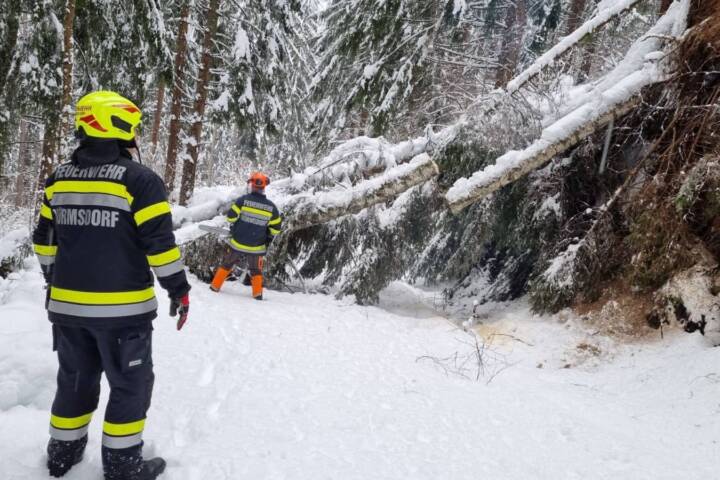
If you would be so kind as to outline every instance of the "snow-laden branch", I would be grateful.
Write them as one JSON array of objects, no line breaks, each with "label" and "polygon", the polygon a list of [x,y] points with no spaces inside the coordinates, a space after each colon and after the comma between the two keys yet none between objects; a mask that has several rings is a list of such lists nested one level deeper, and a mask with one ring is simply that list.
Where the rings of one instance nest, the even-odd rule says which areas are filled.
[{"label": "snow-laden branch", "polygon": [[10,232],[4,236],[0,238],[0,277],[4,277],[9,273],[21,267],[23,260],[32,252],[28,230],[24,227]]},{"label": "snow-laden branch", "polygon": [[574,31],[562,39],[555,45],[536,60],[532,64],[509,81],[505,89],[506,93],[511,94],[518,90],[543,70],[554,63],[587,36],[597,31],[614,18],[632,8],[643,0],[605,0],[598,5],[593,16]]},{"label": "snow-laden branch", "polygon": [[444,140],[444,136],[440,134],[434,134],[429,131],[427,135],[394,144],[381,137],[375,138],[364,136],[353,138],[342,143],[335,148],[319,162],[315,165],[307,168],[304,172],[295,174],[291,177],[275,182],[275,186],[280,189],[290,189],[298,191],[321,185],[324,179],[328,177],[338,182],[355,177],[369,175],[378,171],[391,169],[401,164],[406,163],[418,155],[425,152],[435,144]]},{"label": "snow-laden branch", "polygon": [[172,211],[173,226],[177,229],[183,226],[210,219],[218,215],[223,214],[229,209],[232,202],[245,193],[245,186],[238,187],[214,187],[211,189],[198,189],[187,207],[173,204]]},{"label": "snow-laden branch", "polygon": [[438,167],[427,154],[423,153],[415,157],[408,163],[391,168],[383,174],[361,182],[345,190],[324,191],[313,194],[304,193],[288,197],[279,201],[278,206],[284,213],[286,220],[284,227],[285,231],[301,229],[328,222],[346,215],[358,213],[364,209],[392,199],[414,186],[422,184],[436,177],[439,173]]},{"label": "snow-laden branch", "polygon": [[474,105],[479,106],[481,110],[464,116],[458,122],[443,129],[436,133],[429,131],[427,135],[395,144],[389,142],[383,138],[358,137],[344,142],[333,150],[315,166],[308,168],[303,172],[281,181],[282,187],[291,187],[296,191],[319,185],[326,176],[338,182],[363,172],[372,172],[377,169],[387,169],[408,161],[420,153],[427,152],[434,146],[447,143],[453,139],[464,123],[468,122],[470,116],[475,118],[488,116],[505,99],[519,90],[544,69],[553,64],[588,35],[598,31],[614,18],[632,8],[643,0],[603,0],[597,7],[593,16],[540,57],[527,68],[511,79],[505,89],[499,89],[488,95],[482,95],[475,100]]},{"label": "snow-laden branch", "polygon": [[623,60],[608,74],[594,83],[589,91],[583,91],[588,87],[580,86],[569,96],[570,100],[563,110],[571,108],[565,115],[543,130],[541,136],[524,150],[508,152],[497,159],[495,163],[467,178],[458,179],[446,195],[446,199],[452,211],[456,212],[538,168],[563,151],[575,145],[609,123],[613,119],[628,113],[640,102],[639,95],[643,87],[665,80],[669,73],[656,61],[664,56],[658,52],[667,36],[677,36],[683,32],[690,0],[683,0],[672,4],[667,12],[648,32],[631,46]]},{"label": "snow-laden branch", "polygon": [[[555,62],[587,35],[597,31],[614,18],[636,5],[640,0],[603,0],[598,6],[594,15],[576,30],[562,40],[509,82],[508,86],[478,98],[475,103],[481,111],[468,112],[455,123],[435,132],[429,129],[424,136],[397,143],[392,143],[383,138],[357,137],[341,143],[315,165],[289,177],[274,181],[270,186],[269,195],[274,198],[293,192],[301,192],[323,185],[327,177],[338,183],[351,179],[365,178],[405,163],[421,153],[427,153],[452,141],[463,127],[471,121],[486,121],[495,108],[525,85],[540,72]],[[226,192],[221,196],[201,201],[194,198],[190,208],[174,207],[173,218],[176,228],[194,222],[208,220],[224,212],[235,198],[242,194],[242,187]],[[569,101],[561,107],[561,115],[568,115],[595,92],[611,86],[629,73],[617,67],[613,72],[594,83],[581,85],[574,89]],[[670,29],[674,35],[684,30],[685,14],[677,14],[675,21],[684,27]],[[642,45],[643,52],[653,50],[644,47],[656,44],[648,41]],[[637,66],[623,65],[625,69],[637,70]],[[687,1],[683,8],[687,11]]]}]

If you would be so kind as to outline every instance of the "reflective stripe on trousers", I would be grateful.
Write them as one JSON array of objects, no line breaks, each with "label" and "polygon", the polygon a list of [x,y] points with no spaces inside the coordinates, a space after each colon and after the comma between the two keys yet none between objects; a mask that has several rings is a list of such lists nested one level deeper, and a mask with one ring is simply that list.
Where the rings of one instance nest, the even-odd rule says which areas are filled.
[{"label": "reflective stripe on trousers", "polygon": [[123,449],[135,446],[142,442],[142,431],[140,433],[132,435],[124,436],[112,436],[104,433],[102,439],[102,446],[112,449]]},{"label": "reflective stripe on trousers", "polygon": [[76,429],[69,430],[61,429],[56,428],[51,425],[49,431],[51,438],[62,441],[71,441],[78,440],[88,434],[89,425]]},{"label": "reflective stripe on trousers", "polygon": [[70,418],[59,417],[55,415],[51,415],[50,427],[49,432],[51,437],[57,440],[64,441],[71,441],[78,440],[86,435],[92,418],[93,412],[76,417]]},{"label": "reflective stripe on trousers", "polygon": [[142,435],[145,423],[145,419],[141,420],[127,423],[117,424],[108,422],[104,422],[102,443],[104,447],[115,449],[122,449],[131,447],[142,443]]},{"label": "reflective stripe on trousers", "polygon": [[46,266],[51,265],[55,263],[55,256],[51,256],[36,254],[36,256],[40,264],[40,265],[44,265]]}]

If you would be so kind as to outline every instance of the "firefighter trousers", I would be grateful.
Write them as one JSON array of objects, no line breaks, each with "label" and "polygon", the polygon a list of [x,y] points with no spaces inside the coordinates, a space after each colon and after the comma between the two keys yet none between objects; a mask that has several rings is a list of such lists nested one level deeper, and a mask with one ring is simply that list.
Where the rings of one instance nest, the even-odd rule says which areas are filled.
[{"label": "firefighter trousers", "polygon": [[104,417],[102,445],[104,449],[118,450],[141,446],[146,413],[149,408],[154,380],[152,360],[152,324],[148,322],[142,325],[112,329],[106,329],[53,325],[53,341],[59,363],[56,395],[52,406],[50,432],[52,438],[63,441],[77,440],[86,435],[94,412],[98,406],[101,375],[104,371],[110,387],[110,394]]},{"label": "firefighter trousers", "polygon": [[263,257],[259,255],[249,254],[230,249],[224,256],[219,272],[213,282],[219,291],[225,278],[233,269],[237,265],[247,266],[250,277],[250,284],[252,287],[252,295],[256,298],[262,298],[263,288],[263,279],[262,275],[263,261]]}]

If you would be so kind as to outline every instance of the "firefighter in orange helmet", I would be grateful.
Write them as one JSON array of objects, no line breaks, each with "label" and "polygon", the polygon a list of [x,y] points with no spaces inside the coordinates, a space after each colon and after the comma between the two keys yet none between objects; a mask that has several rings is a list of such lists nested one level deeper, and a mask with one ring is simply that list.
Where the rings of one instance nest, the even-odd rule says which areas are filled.
[{"label": "firefighter in orange helmet", "polygon": [[231,225],[230,251],[226,254],[221,265],[217,270],[210,287],[214,292],[219,292],[223,284],[235,265],[244,261],[249,267],[253,299],[262,300],[263,296],[263,281],[262,272],[263,258],[274,237],[280,233],[282,220],[276,205],[265,196],[265,189],[270,182],[268,176],[260,172],[253,172],[247,180],[249,192],[235,201],[227,214],[227,220]]}]

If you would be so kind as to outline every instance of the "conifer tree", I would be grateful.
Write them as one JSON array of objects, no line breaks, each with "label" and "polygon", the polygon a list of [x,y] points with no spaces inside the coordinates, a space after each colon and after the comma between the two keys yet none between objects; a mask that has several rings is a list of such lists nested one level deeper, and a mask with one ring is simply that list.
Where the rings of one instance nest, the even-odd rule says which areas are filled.
[{"label": "conifer tree", "polygon": [[305,92],[313,61],[308,45],[302,41],[301,33],[310,27],[302,21],[300,2],[280,0],[247,0],[241,9],[225,10],[225,26],[219,36],[232,47],[222,52],[215,95],[209,106],[214,122],[230,122],[237,128],[243,149],[255,164],[265,164],[270,159],[281,168],[289,169],[303,164],[304,145],[308,136],[305,127],[307,123]]},{"label": "conifer tree", "polygon": [[[323,15],[327,27],[318,41],[320,56],[317,73],[313,81],[312,91],[318,106],[313,119],[317,136],[337,137],[350,122],[360,123],[361,128],[369,127],[368,134],[381,135],[392,116],[402,109],[423,77],[422,69],[445,11],[444,5],[439,19],[435,18],[437,2],[430,0],[414,2],[369,0],[333,1]],[[360,115],[360,121],[351,118],[356,114]]]}]

